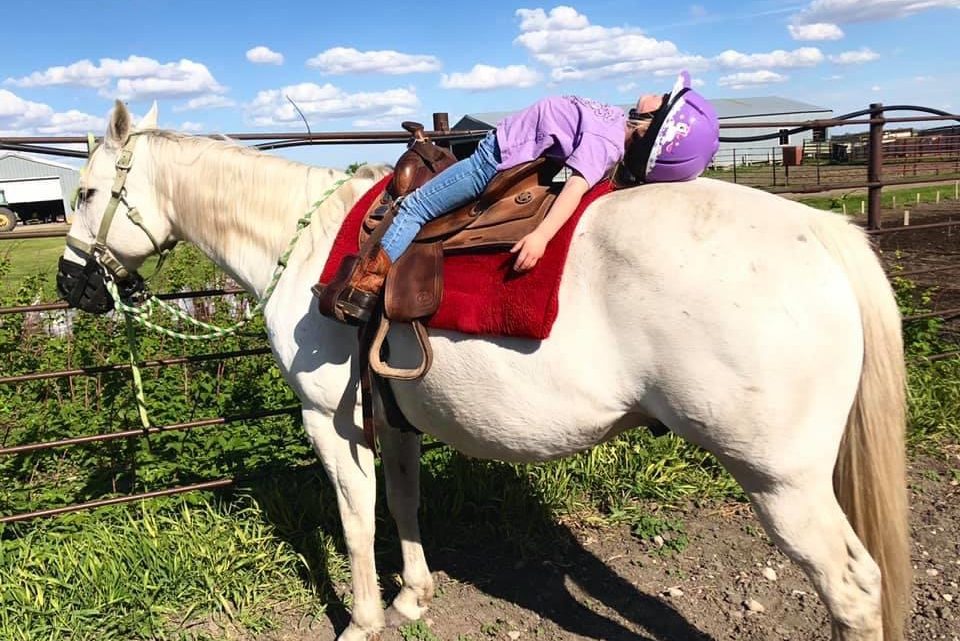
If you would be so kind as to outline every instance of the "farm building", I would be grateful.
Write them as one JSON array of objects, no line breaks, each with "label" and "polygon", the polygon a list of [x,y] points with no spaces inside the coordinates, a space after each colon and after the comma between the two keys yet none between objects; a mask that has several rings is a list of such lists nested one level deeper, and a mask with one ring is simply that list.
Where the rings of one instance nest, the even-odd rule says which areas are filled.
[{"label": "farm building", "polygon": [[[64,220],[71,214],[70,199],[79,182],[79,173],[76,168],[62,164],[15,153],[0,154],[0,208],[13,213],[23,222],[37,220],[45,222]],[[2,217],[6,222],[9,229],[9,213],[4,213]]]},{"label": "farm building", "polygon": [[[721,124],[755,122],[791,122],[830,118],[833,114],[832,109],[782,97],[768,96],[758,97],[710,99],[717,111]],[[776,161],[780,161],[779,139],[754,142],[721,143],[714,163],[719,166],[727,166],[735,163],[768,162],[772,156]],[[481,130],[493,128],[499,120],[514,112],[508,111],[465,114],[454,126],[452,130]],[[759,127],[746,129],[721,129],[721,137],[748,137],[779,132],[779,127]],[[802,147],[805,140],[812,139],[812,132],[806,131],[789,137],[789,144]],[[475,147],[475,143],[462,143],[453,147],[455,155],[462,157]],[[619,106],[627,112],[634,104],[624,104]]]}]

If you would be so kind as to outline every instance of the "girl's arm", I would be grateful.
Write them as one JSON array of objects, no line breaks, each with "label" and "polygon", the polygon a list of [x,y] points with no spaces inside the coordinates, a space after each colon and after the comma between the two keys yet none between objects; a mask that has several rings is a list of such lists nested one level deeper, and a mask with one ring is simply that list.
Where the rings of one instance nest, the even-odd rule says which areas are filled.
[{"label": "girl's arm", "polygon": [[587,181],[578,172],[570,176],[545,217],[535,230],[516,243],[511,249],[511,253],[519,253],[514,267],[518,271],[525,271],[533,268],[543,255],[547,244],[567,221],[576,209],[582,197],[590,189]]}]

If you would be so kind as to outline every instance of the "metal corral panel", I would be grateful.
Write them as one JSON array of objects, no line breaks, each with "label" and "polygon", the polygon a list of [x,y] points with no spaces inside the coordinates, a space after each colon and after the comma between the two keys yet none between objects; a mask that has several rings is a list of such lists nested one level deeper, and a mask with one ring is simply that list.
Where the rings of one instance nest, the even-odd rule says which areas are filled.
[{"label": "metal corral panel", "polygon": [[[73,214],[69,203],[71,196],[79,184],[79,174],[78,170],[70,166],[13,153],[0,156],[0,181],[7,182],[20,180],[29,181],[44,178],[57,178],[59,183],[59,194],[55,199],[63,200],[64,212],[69,216]],[[7,198],[11,199],[8,192]],[[4,187],[5,191],[10,187]]]}]

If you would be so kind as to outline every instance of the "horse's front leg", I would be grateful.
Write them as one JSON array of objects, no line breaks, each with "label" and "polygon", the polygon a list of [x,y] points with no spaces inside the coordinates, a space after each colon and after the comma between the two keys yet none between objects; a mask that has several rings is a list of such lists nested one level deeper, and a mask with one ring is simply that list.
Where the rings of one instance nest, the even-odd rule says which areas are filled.
[{"label": "horse's front leg", "polygon": [[370,641],[378,638],[384,626],[384,613],[381,601],[374,556],[376,482],[373,452],[366,445],[361,429],[356,425],[352,410],[340,409],[332,417],[329,413],[305,407],[303,411],[304,427],[330,479],[336,493],[343,530],[351,567],[354,602],[350,624],[339,637],[337,641]]},{"label": "horse's front leg", "polygon": [[412,620],[419,620],[433,596],[434,584],[422,548],[418,521],[420,458],[420,436],[388,427],[379,432],[387,495],[388,506],[397,526],[403,559],[402,584],[401,590],[386,613],[386,624],[395,627]]}]

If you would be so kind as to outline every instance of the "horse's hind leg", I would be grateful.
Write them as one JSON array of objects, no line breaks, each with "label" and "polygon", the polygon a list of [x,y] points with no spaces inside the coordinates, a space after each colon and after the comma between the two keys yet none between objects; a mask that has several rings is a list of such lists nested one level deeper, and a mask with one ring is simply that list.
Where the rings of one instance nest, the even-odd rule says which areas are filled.
[{"label": "horse's hind leg", "polygon": [[381,602],[374,555],[376,481],[373,452],[364,443],[362,431],[355,423],[352,410],[338,411],[332,418],[327,413],[305,407],[303,411],[304,427],[329,477],[336,494],[343,531],[350,561],[354,601],[350,624],[337,641],[366,641],[377,638],[384,625],[384,612]]},{"label": "horse's hind leg", "polygon": [[402,584],[401,590],[386,613],[387,626],[397,626],[411,620],[417,620],[422,616],[433,596],[434,584],[422,549],[418,519],[420,458],[420,436],[388,427],[380,431],[380,439],[388,505],[397,526],[403,559]]},{"label": "horse's hind leg", "polygon": [[879,568],[853,530],[835,497],[832,485],[832,465],[818,464],[817,468],[771,480],[759,481],[750,474],[731,465],[731,470],[745,488],[765,529],[780,549],[806,572],[830,613],[833,624],[833,641],[881,641],[883,637],[881,611],[881,577]]}]

